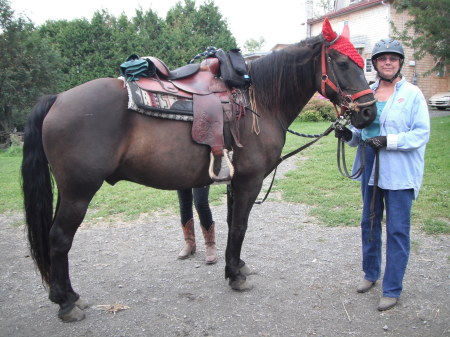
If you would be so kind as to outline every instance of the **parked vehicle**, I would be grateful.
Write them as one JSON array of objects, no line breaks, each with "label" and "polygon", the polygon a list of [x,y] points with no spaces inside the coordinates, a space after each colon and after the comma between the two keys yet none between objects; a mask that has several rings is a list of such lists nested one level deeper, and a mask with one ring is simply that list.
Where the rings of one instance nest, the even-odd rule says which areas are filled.
[{"label": "parked vehicle", "polygon": [[446,108],[450,108],[450,92],[442,92],[444,93],[440,93],[436,94],[429,98],[428,103],[430,107],[436,108],[440,110],[445,110]]}]

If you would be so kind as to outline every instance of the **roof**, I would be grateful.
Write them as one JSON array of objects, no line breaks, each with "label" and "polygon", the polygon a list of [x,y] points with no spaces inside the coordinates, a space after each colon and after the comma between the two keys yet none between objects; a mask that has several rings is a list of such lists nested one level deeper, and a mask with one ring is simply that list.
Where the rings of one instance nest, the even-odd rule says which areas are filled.
[{"label": "roof", "polygon": [[383,3],[387,3],[394,2],[391,0],[364,0],[346,7],[340,9],[336,11],[329,12],[323,16],[319,17],[320,18],[309,19],[307,20],[307,24],[311,25],[316,23],[321,22],[327,17],[330,19],[333,18],[338,17],[342,15],[361,10],[362,9],[368,8]]}]

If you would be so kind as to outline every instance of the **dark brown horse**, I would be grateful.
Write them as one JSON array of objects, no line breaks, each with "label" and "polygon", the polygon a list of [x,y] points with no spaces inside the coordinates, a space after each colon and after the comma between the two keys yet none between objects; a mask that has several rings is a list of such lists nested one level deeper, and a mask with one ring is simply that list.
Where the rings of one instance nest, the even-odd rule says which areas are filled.
[{"label": "dark brown horse", "polygon": [[[45,283],[49,285],[49,298],[60,306],[59,317],[65,321],[83,320],[86,304],[72,288],[69,276],[68,254],[75,234],[83,220],[90,201],[105,181],[111,184],[124,180],[160,189],[176,190],[207,185],[213,183],[208,174],[209,150],[207,146],[194,143],[191,137],[192,123],[158,119],[142,115],[127,109],[128,94],[121,79],[104,78],[91,81],[59,94],[41,98],[31,113],[26,129],[22,170],[27,227],[32,255]],[[260,134],[256,134],[252,129],[254,114],[247,112],[239,122],[241,147],[234,148],[233,162],[235,173],[230,186],[228,221],[229,230],[225,257],[226,261],[225,276],[234,290],[248,289],[244,265],[240,255],[250,213],[266,175],[280,156],[285,140],[287,129],[316,91],[320,91],[335,103],[351,109],[351,123],[358,128],[366,127],[374,120],[376,113],[373,96],[370,92],[362,70],[352,59],[336,50],[329,49],[330,43],[322,34],[251,62],[250,70],[259,123]],[[58,192],[56,209],[53,214],[53,194],[51,174],[55,180]]]}]

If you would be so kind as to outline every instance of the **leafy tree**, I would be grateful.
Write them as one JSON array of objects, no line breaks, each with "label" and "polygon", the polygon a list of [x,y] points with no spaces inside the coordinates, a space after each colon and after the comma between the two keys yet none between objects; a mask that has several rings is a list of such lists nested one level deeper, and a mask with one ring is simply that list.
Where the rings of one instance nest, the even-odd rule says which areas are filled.
[{"label": "leafy tree", "polygon": [[262,37],[260,37],[258,41],[254,39],[250,39],[245,41],[244,46],[244,50],[247,52],[253,52],[261,50],[265,43],[265,39]]},{"label": "leafy tree", "polygon": [[104,10],[95,12],[91,20],[84,19],[48,21],[36,28],[28,19],[22,17],[14,18],[14,13],[7,0],[0,0],[0,64],[2,71],[0,75],[0,128],[8,130],[15,126],[21,127],[25,115],[40,95],[50,93],[60,92],[99,77],[115,77],[119,75],[119,65],[131,54],[137,54],[141,56],[153,55],[162,59],[172,68],[185,64],[197,54],[204,51],[209,45],[228,50],[237,47],[236,41],[213,0],[208,0],[197,9],[194,0],[183,0],[170,9],[165,20],[159,18],[155,12],[137,9],[134,17],[129,20],[123,12],[117,19]]},{"label": "leafy tree", "polygon": [[56,89],[55,84],[59,62],[58,52],[51,48],[48,40],[42,38],[34,31],[34,26],[27,18],[20,16],[16,18],[7,0],[0,0],[0,69],[3,69],[0,73],[0,130],[10,132],[13,128],[22,129],[28,110],[38,97],[45,93],[51,92]]},{"label": "leafy tree", "polygon": [[314,17],[316,17],[317,18],[322,16],[325,15],[332,10],[333,10],[335,1],[333,0],[317,0],[315,1],[314,2]]},{"label": "leafy tree", "polygon": [[210,0],[201,5],[197,11],[195,5],[195,0],[185,0],[183,5],[180,1],[172,8],[168,12],[166,18],[166,24],[164,32],[165,46],[166,46],[164,59],[169,67],[177,67],[187,63],[197,54],[203,52],[207,47],[212,46],[226,50],[236,48],[237,44],[235,39],[229,30],[226,22],[222,17],[213,1]]},{"label": "leafy tree", "polygon": [[400,12],[407,11],[412,18],[406,22],[405,29],[400,31],[397,28],[394,23],[391,23],[394,29],[394,34],[407,46],[412,47],[415,51],[414,55],[417,59],[421,59],[427,53],[435,57],[437,61],[433,69],[443,64],[449,64],[450,56],[450,21],[447,16],[450,12],[450,0],[397,0],[393,2],[394,9]]},{"label": "leafy tree", "polygon": [[[128,39],[131,43],[128,50],[125,54],[129,54],[136,53],[141,56],[162,56],[166,48],[164,44],[163,31],[164,31],[165,23],[154,11],[150,10],[145,12],[140,8],[136,10],[135,15],[132,20],[128,34]],[[134,35],[135,33],[136,35],[135,39],[130,39],[129,37]]]},{"label": "leafy tree", "polygon": [[43,25],[39,29],[40,34],[51,40],[54,47],[60,51],[62,58],[63,64],[60,69],[61,77],[59,81],[60,90],[65,90],[93,79],[101,77],[113,77],[118,76],[118,63],[124,60],[117,58],[115,51],[115,37],[113,33],[117,20],[106,11],[104,10],[95,12],[90,22],[85,19],[77,19],[70,21],[63,20],[57,21],[48,21]]}]

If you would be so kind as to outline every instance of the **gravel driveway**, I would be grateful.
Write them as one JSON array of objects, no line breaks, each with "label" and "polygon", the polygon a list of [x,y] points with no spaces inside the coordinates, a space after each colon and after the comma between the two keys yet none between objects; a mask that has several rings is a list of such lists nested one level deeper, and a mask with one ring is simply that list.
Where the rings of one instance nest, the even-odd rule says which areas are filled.
[{"label": "gravel driveway", "polygon": [[[412,235],[413,247],[400,304],[390,311],[380,313],[376,309],[381,290],[379,284],[367,294],[356,294],[355,286],[361,276],[359,228],[331,228],[318,224],[316,220],[308,216],[306,206],[281,202],[267,202],[253,209],[242,253],[243,257],[255,274],[248,277],[255,286],[251,291],[239,293],[231,290],[224,278],[224,254],[227,233],[225,205],[212,207],[216,222],[219,263],[205,266],[203,240],[197,225],[198,249],[193,258],[181,261],[176,258],[182,242],[178,216],[142,215],[138,220],[125,223],[121,221],[83,225],[77,233],[71,253],[71,276],[74,287],[92,306],[86,310],[86,319],[76,323],[62,323],[56,316],[58,307],[47,299],[47,294],[34,270],[27,248],[23,226],[12,226],[22,217],[16,214],[0,215],[1,250],[0,275],[0,336],[65,336],[342,336],[450,336],[450,298],[449,241],[447,236],[430,236],[414,231]],[[108,313],[103,305],[115,305],[126,310]]]}]

